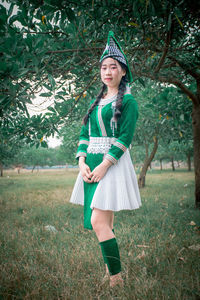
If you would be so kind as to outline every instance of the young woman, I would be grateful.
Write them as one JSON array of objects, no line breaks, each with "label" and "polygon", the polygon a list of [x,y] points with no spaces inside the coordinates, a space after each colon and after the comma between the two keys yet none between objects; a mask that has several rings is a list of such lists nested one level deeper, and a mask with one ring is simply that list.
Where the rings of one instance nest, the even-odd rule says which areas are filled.
[{"label": "young woman", "polygon": [[103,84],[100,94],[91,103],[88,112],[84,118],[79,141],[79,145],[76,157],[79,161],[80,172],[76,181],[70,201],[72,203],[84,205],[84,227],[95,231],[97,237],[101,248],[106,268],[106,274],[103,280],[109,279],[111,288],[118,284],[123,285],[123,280],[121,276],[121,267],[119,251],[113,228],[114,215],[114,211],[138,209],[141,205],[141,201],[136,176],[129,152],[128,148],[132,140],[138,116],[138,107],[136,102],[130,92],[128,83],[132,81],[132,75],[125,55],[123,52],[112,31],[110,31],[108,37],[107,45],[100,60],[100,66],[101,80]]}]

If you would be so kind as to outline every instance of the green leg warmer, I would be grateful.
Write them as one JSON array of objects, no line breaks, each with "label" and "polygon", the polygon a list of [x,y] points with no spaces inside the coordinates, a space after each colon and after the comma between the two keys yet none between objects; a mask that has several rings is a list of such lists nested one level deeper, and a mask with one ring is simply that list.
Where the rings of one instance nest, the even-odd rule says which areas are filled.
[{"label": "green leg warmer", "polygon": [[[113,227],[112,232],[115,234],[114,228]],[[103,256],[103,258],[106,265],[107,264],[107,260],[106,262]]]},{"label": "green leg warmer", "polygon": [[117,242],[115,238],[113,238],[99,243],[101,247],[102,254],[104,259],[104,261],[107,265],[110,273],[112,275],[114,275],[120,272],[121,270],[121,265],[119,251]]}]

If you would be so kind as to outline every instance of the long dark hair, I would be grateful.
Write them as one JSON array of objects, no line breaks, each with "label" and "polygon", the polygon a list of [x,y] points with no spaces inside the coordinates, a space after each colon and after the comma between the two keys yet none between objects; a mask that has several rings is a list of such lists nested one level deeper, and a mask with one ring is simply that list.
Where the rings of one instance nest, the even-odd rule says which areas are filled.
[{"label": "long dark hair", "polygon": [[[114,117],[117,122],[121,116],[121,110],[123,98],[126,88],[126,84],[128,83],[127,72],[127,66],[119,61],[118,62],[122,68],[122,69],[126,71],[126,75],[123,76],[121,80],[119,85],[117,97],[116,101],[115,112]],[[103,96],[105,91],[106,91],[107,86],[103,83],[103,85],[99,94],[94,102],[89,109],[87,113],[84,117],[83,120],[83,124],[86,125],[88,121],[89,117],[89,116],[97,105]],[[101,63],[102,65],[102,62]]]}]

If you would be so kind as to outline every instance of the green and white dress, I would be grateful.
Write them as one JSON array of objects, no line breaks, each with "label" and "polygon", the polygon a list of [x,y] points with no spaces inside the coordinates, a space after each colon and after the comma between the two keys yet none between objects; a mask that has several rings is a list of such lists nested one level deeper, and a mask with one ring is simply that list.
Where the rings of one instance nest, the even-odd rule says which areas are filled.
[{"label": "green and white dress", "polygon": [[97,208],[103,210],[119,211],[122,210],[132,210],[141,207],[141,200],[135,171],[130,156],[128,148],[132,141],[138,115],[138,108],[137,103],[131,94],[124,94],[121,112],[121,116],[118,122],[115,122],[114,117],[116,101],[116,95],[109,99],[101,99],[99,103],[90,115],[89,120],[85,126],[83,125],[81,130],[78,148],[76,158],[82,156],[86,157],[86,164],[90,167],[91,171],[102,162],[104,158],[110,160],[113,164],[108,170],[104,177],[97,183],[88,183],[84,182],[81,174],[78,175],[71,197],[70,202],[76,204],[84,205],[84,227],[92,230],[91,219],[92,208]]}]

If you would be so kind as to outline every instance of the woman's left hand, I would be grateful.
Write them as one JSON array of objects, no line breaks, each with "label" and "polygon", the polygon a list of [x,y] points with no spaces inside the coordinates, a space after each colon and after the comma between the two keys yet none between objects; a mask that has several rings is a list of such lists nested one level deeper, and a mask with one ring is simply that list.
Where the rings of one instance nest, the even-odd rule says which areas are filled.
[{"label": "woman's left hand", "polygon": [[108,169],[112,164],[109,160],[105,159],[102,163],[97,166],[91,173],[91,178],[90,182],[98,182],[103,178],[106,173]]}]

